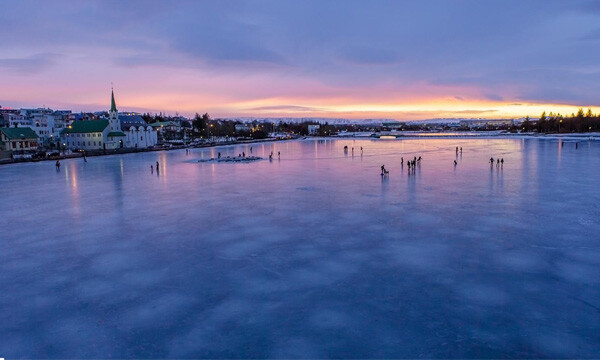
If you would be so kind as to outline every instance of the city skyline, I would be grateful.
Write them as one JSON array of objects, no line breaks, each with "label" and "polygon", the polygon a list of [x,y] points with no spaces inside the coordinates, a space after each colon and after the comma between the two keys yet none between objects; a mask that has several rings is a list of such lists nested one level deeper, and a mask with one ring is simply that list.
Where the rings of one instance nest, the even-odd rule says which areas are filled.
[{"label": "city skyline", "polygon": [[[597,44],[600,39],[600,2],[581,1],[473,2],[469,1],[381,2],[375,4],[340,2],[182,2],[85,2],[7,2],[0,17],[7,30],[0,35],[4,50],[0,58],[0,74],[5,81],[0,86],[0,106],[16,108],[45,106],[83,111],[103,110],[106,106],[106,93],[113,81],[122,109],[128,111],[177,113],[188,116],[205,111],[216,117],[285,117],[386,118],[413,120],[432,118],[492,118],[538,116],[543,111],[569,114],[582,107],[599,113],[600,93]],[[58,19],[52,22],[39,21],[46,18]]]}]

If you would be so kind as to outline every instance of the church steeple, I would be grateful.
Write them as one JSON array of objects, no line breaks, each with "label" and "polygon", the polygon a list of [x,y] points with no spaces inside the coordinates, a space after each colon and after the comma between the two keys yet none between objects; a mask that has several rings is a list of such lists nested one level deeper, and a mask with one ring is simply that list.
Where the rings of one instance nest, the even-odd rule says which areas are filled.
[{"label": "church steeple", "polygon": [[117,112],[117,110],[114,95],[114,91],[111,87],[111,107],[110,111],[113,112]]},{"label": "church steeple", "polygon": [[108,119],[111,133],[112,132],[121,132],[121,126],[120,121],[118,115],[118,111],[116,107],[116,104],[114,95],[114,91],[111,85],[111,108],[109,112],[109,115]]}]

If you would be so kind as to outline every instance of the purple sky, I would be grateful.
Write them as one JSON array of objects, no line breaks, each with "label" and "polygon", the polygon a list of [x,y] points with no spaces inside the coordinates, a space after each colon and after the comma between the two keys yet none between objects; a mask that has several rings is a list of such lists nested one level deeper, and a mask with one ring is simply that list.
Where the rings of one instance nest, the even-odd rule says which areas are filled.
[{"label": "purple sky", "polygon": [[3,0],[0,15],[0,105],[7,107],[42,106],[80,110],[107,109],[111,80],[114,84],[119,110],[179,113],[209,112],[214,116],[291,116],[419,118],[440,117],[491,117],[537,115],[543,110],[569,113],[577,108],[600,105],[600,1],[452,1],[305,1],[21,1]]}]

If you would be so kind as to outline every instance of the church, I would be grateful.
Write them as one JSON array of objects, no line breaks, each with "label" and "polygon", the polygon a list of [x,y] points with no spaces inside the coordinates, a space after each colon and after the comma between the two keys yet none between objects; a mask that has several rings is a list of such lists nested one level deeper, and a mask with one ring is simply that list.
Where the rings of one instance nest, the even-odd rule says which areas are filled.
[{"label": "church", "polygon": [[109,113],[108,119],[76,121],[61,133],[63,146],[69,149],[76,150],[106,150],[122,148],[148,148],[156,145],[158,141],[156,132],[147,124],[135,124],[135,126],[128,126],[124,133],[116,106],[114,91],[111,91],[111,107]]}]

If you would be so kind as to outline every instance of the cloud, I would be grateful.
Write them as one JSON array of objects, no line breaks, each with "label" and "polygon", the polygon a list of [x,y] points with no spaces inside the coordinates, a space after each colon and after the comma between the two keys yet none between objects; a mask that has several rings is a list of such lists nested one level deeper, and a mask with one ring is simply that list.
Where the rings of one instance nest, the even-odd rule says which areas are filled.
[{"label": "cloud", "polygon": [[13,72],[22,75],[33,75],[43,71],[55,64],[56,54],[48,53],[44,53],[18,58],[0,58],[0,67],[10,72]]},{"label": "cloud", "polygon": [[[369,3],[356,0],[252,1],[110,1],[90,0],[83,2],[60,0],[47,1],[5,0],[2,5],[9,10],[0,13],[3,30],[0,34],[4,55],[0,62],[0,71],[36,79],[30,83],[58,87],[67,96],[77,88],[93,88],[96,82],[112,79],[142,88],[147,95],[187,91],[197,98],[214,95],[224,102],[215,105],[218,109],[245,101],[265,99],[305,99],[302,103],[325,104],[314,99],[343,99],[349,103],[380,98],[408,101],[412,98],[436,97],[461,101],[477,98],[500,102],[600,103],[600,73],[597,62],[600,50],[592,41],[600,40],[596,14],[600,14],[600,2],[543,0],[509,1],[434,0],[426,1],[380,1]],[[325,111],[315,108],[294,107],[282,100],[281,109],[258,109],[254,111]],[[58,85],[48,73],[50,67],[66,81]],[[13,54],[39,54],[31,56],[18,56]]]},{"label": "cloud", "polygon": [[596,41],[600,40],[600,29],[596,29],[594,30],[589,32],[580,37],[579,39],[585,41]]},{"label": "cloud", "polygon": [[467,109],[466,110],[452,111],[452,113],[457,114],[486,114],[498,112],[498,110],[494,109],[483,110]]},{"label": "cloud", "polygon": [[495,101],[503,101],[503,97],[497,94],[489,93],[487,94],[486,94],[483,96],[487,99]]},{"label": "cloud", "polygon": [[578,11],[588,14],[592,13],[593,14],[600,15],[600,1],[594,0],[590,1],[586,1],[582,3],[576,5],[574,8]]},{"label": "cloud", "polygon": [[341,60],[352,64],[363,65],[385,65],[400,64],[403,60],[401,56],[395,51],[389,49],[372,47],[363,47],[353,46],[343,50],[339,56]]},{"label": "cloud", "polygon": [[327,110],[322,108],[312,107],[293,105],[277,105],[273,106],[267,106],[253,107],[245,109],[247,111],[268,111],[299,112],[322,112]]}]

